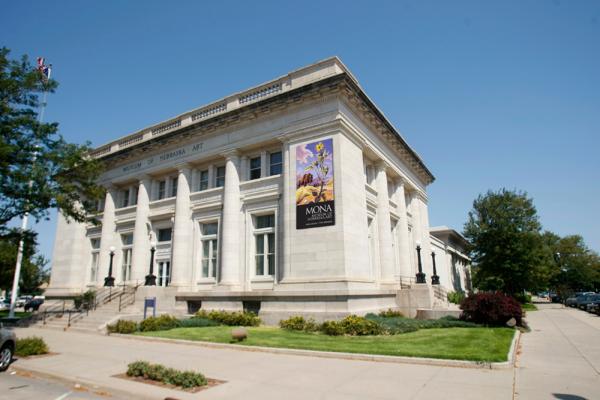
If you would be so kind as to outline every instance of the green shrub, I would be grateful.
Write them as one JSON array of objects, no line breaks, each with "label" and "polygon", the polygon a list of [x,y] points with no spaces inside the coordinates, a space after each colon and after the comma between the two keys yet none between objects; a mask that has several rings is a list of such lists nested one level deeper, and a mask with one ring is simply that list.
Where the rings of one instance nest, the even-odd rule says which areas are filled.
[{"label": "green shrub", "polygon": [[435,320],[421,320],[399,317],[390,317],[386,318],[373,314],[367,314],[366,318],[378,324],[387,334],[398,334],[412,332],[422,329],[440,328],[465,327],[476,327],[480,325],[474,323],[460,320],[454,317],[448,316]]},{"label": "green shrub", "polygon": [[300,316],[293,316],[285,320],[280,320],[279,324],[282,329],[300,331],[310,332],[314,332],[319,330],[319,326],[314,319],[310,318],[307,320]]},{"label": "green shrub", "polygon": [[128,365],[127,375],[133,377],[141,377],[152,380],[185,388],[192,388],[207,385],[208,382],[205,376],[199,373],[191,371],[181,371],[158,364],[151,364],[145,361],[136,361]]},{"label": "green shrub", "polygon": [[460,304],[465,297],[465,293],[463,292],[456,292],[452,291],[447,293],[447,298],[450,303],[456,304]]},{"label": "green shrub", "polygon": [[342,328],[341,324],[337,321],[325,321],[320,325],[320,330],[324,333],[331,336],[339,336],[344,334],[343,328]]},{"label": "green shrub", "polygon": [[387,309],[389,310],[382,311],[377,314],[381,317],[403,317],[404,315],[399,311],[391,309]]},{"label": "green shrub", "polygon": [[525,292],[521,292],[523,293],[518,293],[514,295],[515,298],[519,303],[524,304],[531,303],[532,299],[532,296],[529,294]]},{"label": "green shrub", "polygon": [[18,356],[25,357],[35,355],[47,354],[50,351],[47,345],[41,337],[27,337],[25,338],[17,339],[15,349],[15,354]]},{"label": "green shrub", "polygon": [[192,318],[181,320],[179,322],[179,327],[185,328],[198,327],[204,327],[217,326],[220,324],[217,322],[206,318],[196,317],[192,317]]},{"label": "green shrub", "polygon": [[138,324],[134,321],[126,320],[119,320],[115,323],[107,326],[107,332],[111,333],[130,334],[136,332],[138,328]]},{"label": "green shrub", "polygon": [[158,331],[167,330],[175,328],[179,326],[180,322],[177,318],[167,314],[165,314],[158,317],[150,317],[140,322],[139,326],[139,330],[143,332]]},{"label": "green shrub", "polygon": [[78,296],[74,297],[74,307],[77,309],[83,308],[84,309],[91,309],[94,303],[96,295],[95,291],[90,289]]},{"label": "green shrub", "polygon": [[241,312],[235,311],[233,312],[221,310],[213,310],[211,311],[201,310],[196,313],[196,317],[204,318],[212,320],[228,326],[258,326],[261,322],[260,318],[255,314],[251,312]]}]

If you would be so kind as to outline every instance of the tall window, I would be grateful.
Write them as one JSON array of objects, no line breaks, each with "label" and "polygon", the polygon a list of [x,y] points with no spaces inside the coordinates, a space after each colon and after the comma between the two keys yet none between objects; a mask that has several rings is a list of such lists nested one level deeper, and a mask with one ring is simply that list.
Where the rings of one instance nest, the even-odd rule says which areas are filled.
[{"label": "tall window", "polygon": [[255,272],[257,276],[275,276],[275,217],[273,213],[269,215],[255,216],[255,228],[254,232],[255,240],[255,260],[256,268]]},{"label": "tall window", "polygon": [[280,152],[272,152],[274,153],[270,153],[269,159],[270,165],[270,170],[269,175],[271,176],[281,174],[282,170],[282,153]]},{"label": "tall window", "polygon": [[129,189],[126,189],[121,192],[122,194],[122,198],[121,207],[128,207],[129,203],[129,199],[130,191]]},{"label": "tall window", "polygon": [[222,167],[217,167],[216,172],[216,178],[215,187],[223,187],[225,182],[225,166],[220,166]]},{"label": "tall window", "polygon": [[131,200],[132,198],[131,205],[134,206],[132,205],[137,205],[138,189],[138,188],[139,187],[135,186],[131,188]]},{"label": "tall window", "polygon": [[91,241],[92,252],[91,254],[92,256],[90,270],[90,277],[89,282],[96,282],[98,275],[98,269],[100,249],[100,238],[92,238]]},{"label": "tall window", "polygon": [[164,199],[166,195],[166,181],[164,180],[158,182],[158,188],[157,199]]},{"label": "tall window", "polygon": [[257,179],[261,178],[261,157],[250,158],[250,180]]},{"label": "tall window", "polygon": [[209,180],[208,175],[209,177],[208,170],[205,170],[200,172],[200,180],[199,189],[200,191],[207,190],[208,188]]},{"label": "tall window", "polygon": [[167,242],[171,241],[172,237],[172,228],[167,228],[163,229],[159,229],[158,232],[158,242]]},{"label": "tall window", "polygon": [[176,178],[172,178],[172,180],[171,191],[170,196],[173,197],[177,196],[178,180],[178,177],[174,177]]},{"label": "tall window", "polygon": [[216,274],[218,263],[218,222],[201,224],[202,239],[202,277],[204,278],[211,277],[216,278]]},{"label": "tall window", "polygon": [[121,235],[122,243],[122,268],[121,279],[123,282],[131,280],[131,270],[132,252],[133,238],[133,234],[125,234]]}]

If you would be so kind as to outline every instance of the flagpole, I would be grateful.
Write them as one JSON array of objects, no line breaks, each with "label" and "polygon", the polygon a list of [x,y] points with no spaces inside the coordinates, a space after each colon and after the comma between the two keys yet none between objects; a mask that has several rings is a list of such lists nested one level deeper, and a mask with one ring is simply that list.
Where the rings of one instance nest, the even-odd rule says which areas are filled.
[{"label": "flagpole", "polygon": [[[23,257],[25,233],[28,226],[29,211],[26,211],[22,218],[21,232],[18,248],[15,270],[11,295],[11,300],[9,314],[9,318],[14,318],[20,278]],[[41,105],[40,113],[38,116],[38,124],[42,123],[44,113],[47,99],[47,91],[45,87],[43,97],[43,101]],[[31,164],[33,169],[37,156],[37,147],[34,151]],[[33,183],[33,179],[29,179],[28,186],[29,190],[31,190]],[[47,79],[49,82],[51,73],[51,68],[49,68]]]}]

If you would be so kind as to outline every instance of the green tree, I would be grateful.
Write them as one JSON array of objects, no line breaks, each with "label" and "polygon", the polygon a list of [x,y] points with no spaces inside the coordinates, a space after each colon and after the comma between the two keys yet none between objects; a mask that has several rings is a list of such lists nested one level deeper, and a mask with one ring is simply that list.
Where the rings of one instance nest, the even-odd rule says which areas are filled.
[{"label": "green tree", "polygon": [[562,237],[546,230],[542,236],[544,242],[547,247],[549,253],[552,254],[553,261],[550,265],[552,273],[549,282],[549,287],[556,290],[560,296],[564,298],[576,291],[588,291],[600,288],[600,256],[595,252],[588,248],[580,235],[570,235]]},{"label": "green tree", "polygon": [[[49,277],[46,269],[47,261],[43,256],[36,254],[36,241],[35,234],[28,232],[24,244],[23,260],[20,278],[20,293],[31,294],[40,294],[39,288],[41,284],[48,281]],[[20,233],[13,231],[0,238],[0,289],[6,290],[10,290],[12,286],[16,261],[17,249]]]},{"label": "green tree", "polygon": [[499,290],[512,295],[521,293],[525,290],[535,290],[545,287],[550,276],[549,266],[551,262],[550,255],[545,247],[540,234],[541,226],[532,199],[528,198],[526,193],[502,189],[496,192],[489,191],[484,195],[480,195],[473,203],[473,208],[468,215],[468,220],[464,227],[464,235],[470,242],[470,249],[473,262],[473,285],[484,290]]},{"label": "green tree", "polygon": [[45,91],[53,92],[58,84],[53,80],[46,80],[39,70],[32,66],[25,55],[19,60],[9,60],[9,49],[0,47],[0,234],[7,234],[7,225],[10,220],[23,216],[27,211],[36,221],[47,217],[49,208],[58,208],[63,215],[80,222],[84,221],[87,215],[94,210],[95,203],[103,195],[103,189],[96,185],[96,180],[101,172],[101,164],[93,158],[89,157],[89,144],[79,145],[66,142],[58,132],[58,123],[38,123],[39,95]]}]

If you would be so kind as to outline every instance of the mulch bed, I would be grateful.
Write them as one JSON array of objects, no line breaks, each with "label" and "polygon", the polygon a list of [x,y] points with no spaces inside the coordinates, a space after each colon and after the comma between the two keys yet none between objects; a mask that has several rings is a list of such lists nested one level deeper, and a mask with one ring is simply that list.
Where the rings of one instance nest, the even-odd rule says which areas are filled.
[{"label": "mulch bed", "polygon": [[172,389],[190,393],[196,393],[224,383],[226,383],[226,381],[209,378],[207,378],[208,384],[206,385],[188,389],[173,385],[167,384],[162,382],[146,379],[143,377],[133,377],[129,376],[125,373],[114,375],[112,377],[153,385],[168,389]]}]

